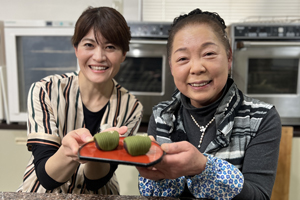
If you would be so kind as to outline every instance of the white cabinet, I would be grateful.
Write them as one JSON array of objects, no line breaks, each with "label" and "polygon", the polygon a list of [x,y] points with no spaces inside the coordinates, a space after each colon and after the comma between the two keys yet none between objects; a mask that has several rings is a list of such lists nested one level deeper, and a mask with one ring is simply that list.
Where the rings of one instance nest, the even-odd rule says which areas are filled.
[{"label": "white cabinet", "polygon": [[119,165],[117,170],[116,171],[117,178],[119,183],[120,190],[120,194],[123,195],[141,195],[139,194],[138,185],[138,172],[135,166],[123,165]]},{"label": "white cabinet", "polygon": [[0,132],[0,139],[1,143],[0,148],[1,168],[0,173],[0,191],[7,191],[12,192],[16,191],[19,186],[22,182],[23,174],[25,171],[26,166],[29,160],[31,154],[27,151],[26,142],[26,130],[5,130],[1,129]]}]

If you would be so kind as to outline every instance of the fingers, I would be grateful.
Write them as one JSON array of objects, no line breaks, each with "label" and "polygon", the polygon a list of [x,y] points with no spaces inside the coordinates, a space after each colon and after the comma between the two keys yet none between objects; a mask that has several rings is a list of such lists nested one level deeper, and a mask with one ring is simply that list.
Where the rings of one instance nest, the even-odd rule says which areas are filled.
[{"label": "fingers", "polygon": [[[206,163],[206,157],[197,150],[193,145],[186,141],[181,141],[183,142],[165,143],[160,146],[167,153],[163,156],[162,160],[153,166],[146,168],[137,167],[138,171],[139,171],[141,176],[152,180],[167,179],[172,179],[187,175],[192,175],[199,174],[205,169]],[[185,163],[189,163],[188,165]]]},{"label": "fingers", "polygon": [[145,178],[157,181],[157,180],[164,179],[165,177],[163,173],[159,171],[156,168],[152,167],[154,168],[149,167],[151,168],[141,167],[136,167],[139,172],[140,175]]},{"label": "fingers", "polygon": [[191,148],[193,148],[191,144],[185,141],[181,141],[183,142],[166,143],[162,144],[161,146],[162,150],[166,152],[168,154],[175,154],[187,151]]},{"label": "fingers", "polygon": [[154,137],[151,135],[148,137],[152,140],[151,141],[155,142],[156,141]]},{"label": "fingers", "polygon": [[120,135],[122,135],[126,133],[128,129],[128,127],[126,126],[121,126],[118,131]]},{"label": "fingers", "polygon": [[82,128],[70,132],[63,138],[62,143],[63,146],[66,151],[66,155],[71,156],[77,156],[77,154],[79,147],[88,141],[92,138],[93,138],[88,129],[84,128]]},{"label": "fingers", "polygon": [[119,127],[113,127],[106,129],[100,132],[112,131],[116,131],[121,135],[125,134],[127,132],[128,128],[127,126],[123,126]]},{"label": "fingers", "polygon": [[80,136],[80,140],[82,140],[77,142],[80,142],[85,143],[93,140],[93,136],[91,134],[88,129],[83,128],[83,129],[74,130],[76,131],[76,133]]}]

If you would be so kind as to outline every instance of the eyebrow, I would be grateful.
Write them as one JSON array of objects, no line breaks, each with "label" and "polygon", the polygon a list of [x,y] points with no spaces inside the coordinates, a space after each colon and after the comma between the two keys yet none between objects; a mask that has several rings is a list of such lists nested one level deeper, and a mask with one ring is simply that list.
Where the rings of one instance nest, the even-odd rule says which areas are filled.
[{"label": "eyebrow", "polygon": [[[213,45],[211,46],[218,46],[218,45],[212,42],[207,42],[203,44],[202,43],[201,48],[205,48],[205,47]],[[183,48],[180,48],[174,51],[174,53],[182,51],[186,51],[188,49],[185,47],[181,47]]]},{"label": "eyebrow", "polygon": [[218,46],[216,43],[212,42],[206,42],[208,43],[203,43],[205,44],[201,45],[202,47],[213,46]]},{"label": "eyebrow", "polygon": [[94,39],[88,38],[83,38],[82,41],[85,41],[96,42]]},{"label": "eyebrow", "polygon": [[[96,40],[95,39],[87,38],[83,38],[82,41],[88,41],[93,43],[97,43],[98,44]],[[103,45],[109,44],[113,44],[113,43],[106,40]]]}]

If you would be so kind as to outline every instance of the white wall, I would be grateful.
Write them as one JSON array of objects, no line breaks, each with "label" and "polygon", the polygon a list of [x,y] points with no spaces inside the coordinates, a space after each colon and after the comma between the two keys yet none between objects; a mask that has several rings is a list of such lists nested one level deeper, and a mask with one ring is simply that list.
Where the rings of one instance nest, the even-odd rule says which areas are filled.
[{"label": "white wall", "polygon": [[79,16],[88,6],[98,7],[99,6],[105,6],[114,7],[114,5],[123,5],[119,10],[124,16],[128,21],[134,21],[138,20],[138,0],[74,0],[8,0],[0,0],[0,20],[65,20],[76,21]]},{"label": "white wall", "polygon": [[143,3],[144,10],[143,15],[143,19],[146,21],[173,21],[174,17],[187,13],[196,8],[199,8],[203,11],[217,12],[225,21],[226,25],[230,25],[231,23],[243,21],[247,18],[251,17],[252,19],[261,20],[261,16],[262,17],[269,20],[278,19],[286,19],[287,16],[300,18],[300,0],[212,0],[210,1],[204,0],[144,0]]}]

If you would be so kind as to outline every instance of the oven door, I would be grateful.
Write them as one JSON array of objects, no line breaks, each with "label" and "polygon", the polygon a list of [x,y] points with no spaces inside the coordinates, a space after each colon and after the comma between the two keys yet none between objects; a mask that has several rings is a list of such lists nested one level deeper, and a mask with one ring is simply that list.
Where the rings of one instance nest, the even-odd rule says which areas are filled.
[{"label": "oven door", "polygon": [[61,74],[78,70],[77,61],[73,47],[70,41],[73,33],[73,28],[55,28],[17,27],[19,28],[4,27],[5,37],[6,65],[7,79],[8,103],[10,121],[15,122],[27,122],[27,97],[31,84],[49,75],[56,74]]},{"label": "oven door", "polygon": [[233,61],[232,76],[239,88],[247,95],[275,105],[276,108],[280,115],[284,125],[296,125],[300,124],[300,91],[299,82],[300,72],[299,68],[300,64],[300,42],[240,42],[237,44],[238,48],[234,52]]},{"label": "oven door", "polygon": [[121,65],[120,70],[114,78],[119,84],[128,90],[137,97],[138,100],[143,104],[144,108],[143,118],[142,121],[147,123],[152,113],[152,107],[162,101],[170,100],[175,88],[169,65],[168,66],[167,57],[166,46],[167,40],[141,40],[133,39],[130,43],[130,50],[131,51],[127,52],[125,61]]}]

